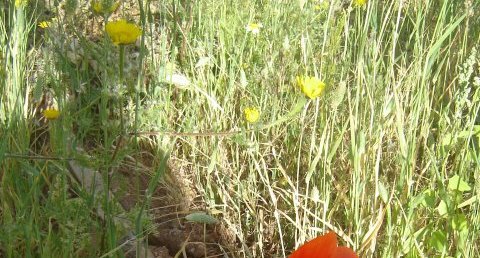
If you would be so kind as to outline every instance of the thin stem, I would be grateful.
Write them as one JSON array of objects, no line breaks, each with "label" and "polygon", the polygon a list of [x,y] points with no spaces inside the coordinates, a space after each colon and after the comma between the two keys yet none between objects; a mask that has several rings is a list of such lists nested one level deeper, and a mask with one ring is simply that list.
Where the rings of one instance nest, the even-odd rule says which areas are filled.
[{"label": "thin stem", "polygon": [[125,47],[124,45],[120,45],[119,62],[119,69],[120,83],[123,83],[124,77],[124,63]]},{"label": "thin stem", "polygon": [[[124,81],[124,63],[125,49],[125,45],[120,44],[119,61],[119,72],[120,82],[119,80],[120,85],[123,85]],[[120,127],[122,134],[124,131],[124,123],[123,110],[122,101],[117,102],[119,103],[120,121]]]}]

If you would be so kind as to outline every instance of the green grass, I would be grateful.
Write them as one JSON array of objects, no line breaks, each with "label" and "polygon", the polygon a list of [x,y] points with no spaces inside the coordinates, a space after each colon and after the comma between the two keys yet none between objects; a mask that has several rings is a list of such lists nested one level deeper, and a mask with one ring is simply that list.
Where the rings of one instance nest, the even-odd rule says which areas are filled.
[{"label": "green grass", "polygon": [[[187,171],[185,181],[191,181],[207,208],[236,239],[230,257],[286,257],[297,247],[311,238],[332,230],[338,234],[341,244],[351,246],[362,257],[478,257],[480,253],[480,183],[479,155],[480,65],[478,3],[470,1],[370,1],[360,8],[347,1],[151,1],[125,2],[114,15],[132,20],[143,28],[143,35],[137,46],[126,46],[124,78],[118,72],[119,50],[101,30],[103,18],[91,14],[88,3],[69,0],[57,7],[48,7],[49,1],[32,1],[20,8],[11,1],[0,5],[6,12],[0,12],[0,93],[0,257],[80,257],[121,256],[118,245],[125,232],[114,222],[122,213],[110,195],[95,196],[71,179],[67,160],[73,158],[100,172],[107,187],[125,159],[145,150],[147,142],[154,157],[147,194],[138,194],[138,207],[128,214],[139,238],[151,231],[152,193],[178,171]],[[307,100],[297,86],[295,78],[300,75],[316,75],[328,84],[324,95],[316,100]],[[62,113],[58,120],[42,122],[40,107],[51,101]],[[243,108],[255,106],[262,112],[259,122],[250,125],[243,118]],[[249,23],[261,23],[263,27],[256,36],[244,29]],[[38,29],[37,22],[57,17],[51,28]],[[174,163],[171,174],[165,174],[165,152]],[[175,84],[172,74],[188,77],[189,85]],[[139,176],[131,176],[139,192],[141,187]],[[102,218],[97,215],[98,206],[106,212]],[[138,160],[135,171],[142,170]]]}]

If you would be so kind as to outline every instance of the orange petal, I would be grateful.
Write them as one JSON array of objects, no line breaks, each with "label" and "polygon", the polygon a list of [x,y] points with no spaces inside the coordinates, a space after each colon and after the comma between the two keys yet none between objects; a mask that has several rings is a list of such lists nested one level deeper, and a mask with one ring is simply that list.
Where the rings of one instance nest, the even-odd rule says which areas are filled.
[{"label": "orange petal", "polygon": [[333,258],[358,258],[358,257],[350,248],[346,247],[337,247],[334,253]]},{"label": "orange petal", "polygon": [[[333,231],[318,237],[306,243],[291,254],[288,258],[332,258],[337,248],[337,242],[336,235]],[[343,256],[338,256],[341,257]]]}]

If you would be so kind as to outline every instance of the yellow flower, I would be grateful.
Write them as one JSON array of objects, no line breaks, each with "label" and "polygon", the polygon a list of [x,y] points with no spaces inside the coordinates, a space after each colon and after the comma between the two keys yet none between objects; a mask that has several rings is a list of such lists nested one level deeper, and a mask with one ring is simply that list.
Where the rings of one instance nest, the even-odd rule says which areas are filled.
[{"label": "yellow flower", "polygon": [[322,95],[323,92],[326,86],[326,84],[318,78],[317,77],[303,76],[298,76],[296,77],[297,83],[298,85],[304,94],[311,99],[314,99]]},{"label": "yellow flower", "polygon": [[45,29],[49,27],[50,27],[51,23],[50,21],[43,21],[39,23],[38,26],[43,29]]},{"label": "yellow flower", "polygon": [[91,4],[92,9],[95,13],[100,15],[112,13],[116,11],[120,5],[120,3],[119,2],[113,3],[112,4],[108,9],[108,7],[103,5],[103,2],[105,1],[100,0],[98,1],[92,1]]},{"label": "yellow flower", "polygon": [[27,5],[28,1],[29,0],[15,0],[15,7],[20,8],[18,7],[22,7],[26,5]]},{"label": "yellow flower", "polygon": [[60,113],[57,109],[51,108],[47,108],[49,109],[45,109],[43,112],[44,117],[49,120],[53,120],[57,119],[60,115]]},{"label": "yellow flower", "polygon": [[259,33],[261,28],[263,28],[263,25],[260,23],[256,24],[258,23],[251,23],[246,26],[246,30],[247,32],[251,32],[253,34],[257,34]]},{"label": "yellow flower", "polygon": [[135,43],[137,39],[142,33],[141,29],[133,23],[129,23],[125,20],[119,20],[114,22],[108,22],[106,25],[106,31],[109,36],[115,45],[120,45],[131,44]]},{"label": "yellow flower", "polygon": [[260,113],[258,109],[254,107],[248,107],[244,109],[245,120],[250,123],[254,123],[259,120],[260,114]]},{"label": "yellow flower", "polygon": [[359,7],[364,6],[367,2],[367,0],[353,0],[354,5]]}]

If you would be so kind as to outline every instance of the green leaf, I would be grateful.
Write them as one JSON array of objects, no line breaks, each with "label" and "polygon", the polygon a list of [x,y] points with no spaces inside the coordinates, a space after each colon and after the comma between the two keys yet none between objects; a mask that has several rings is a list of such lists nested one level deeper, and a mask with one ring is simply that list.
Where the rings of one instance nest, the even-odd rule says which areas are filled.
[{"label": "green leaf", "polygon": [[477,125],[473,126],[472,130],[465,130],[455,134],[449,133],[445,134],[440,141],[440,146],[444,146],[442,147],[454,145],[461,139],[466,139],[472,136],[476,136],[479,137],[480,135],[480,125]]},{"label": "green leaf", "polygon": [[429,244],[439,252],[442,252],[444,249],[447,242],[447,238],[445,233],[442,231],[437,231],[433,232],[431,237],[429,241]]},{"label": "green leaf", "polygon": [[448,133],[444,135],[440,141],[440,146],[446,147],[445,146],[455,145],[457,141],[457,137],[452,135],[451,133]]},{"label": "green leaf", "polygon": [[467,182],[463,181],[458,175],[454,175],[453,177],[449,179],[448,186],[449,189],[452,190],[456,190],[461,192],[470,191],[471,189]]},{"label": "green leaf", "polygon": [[338,134],[337,138],[334,142],[334,143],[331,147],[329,153],[327,157],[327,163],[330,163],[335,155],[337,150],[342,142],[344,138],[344,135],[348,127],[349,123],[344,123],[344,125],[341,132],[339,133]]},{"label": "green leaf", "polygon": [[246,135],[243,132],[238,134],[233,135],[230,139],[235,143],[242,146],[246,146],[248,142]]},{"label": "green leaf", "polygon": [[200,223],[210,224],[214,224],[218,223],[218,220],[212,216],[207,214],[204,212],[195,212],[186,216],[186,219],[191,222]]},{"label": "green leaf", "polygon": [[382,182],[380,180],[378,187],[379,185],[379,194],[382,200],[385,204],[388,203],[389,196],[388,191]]},{"label": "green leaf", "polygon": [[480,125],[476,125],[474,126],[473,126],[472,130],[468,130],[462,131],[458,134],[458,137],[463,138],[467,138],[473,136],[479,136],[480,134]]},{"label": "green leaf", "polygon": [[423,195],[422,206],[423,204],[426,208],[427,207],[433,208],[435,205],[435,192],[431,189],[427,189],[422,193]]},{"label": "green leaf", "polygon": [[444,42],[450,35],[460,24],[467,16],[467,14],[463,14],[462,16],[458,18],[455,22],[450,24],[449,27],[447,27],[445,31],[436,42],[432,45],[427,54],[427,60],[428,60],[427,64],[425,68],[426,71],[429,71],[432,65],[433,65],[439,54],[441,49]]},{"label": "green leaf", "polygon": [[465,215],[463,214],[458,214],[453,217],[451,221],[452,227],[456,232],[457,237],[456,242],[456,244],[460,250],[465,250],[467,247],[469,232],[469,224],[467,219]]},{"label": "green leaf", "polygon": [[442,216],[448,213],[448,208],[446,202],[443,200],[442,199],[440,203],[437,207],[438,212],[440,216]]},{"label": "green leaf", "polygon": [[457,231],[460,232],[468,232],[468,222],[464,214],[456,214],[452,219],[452,228]]},{"label": "green leaf", "polygon": [[365,153],[366,137],[364,132],[362,131],[360,131],[359,136],[359,140],[357,152],[358,154],[356,155],[360,156],[364,154]]}]

